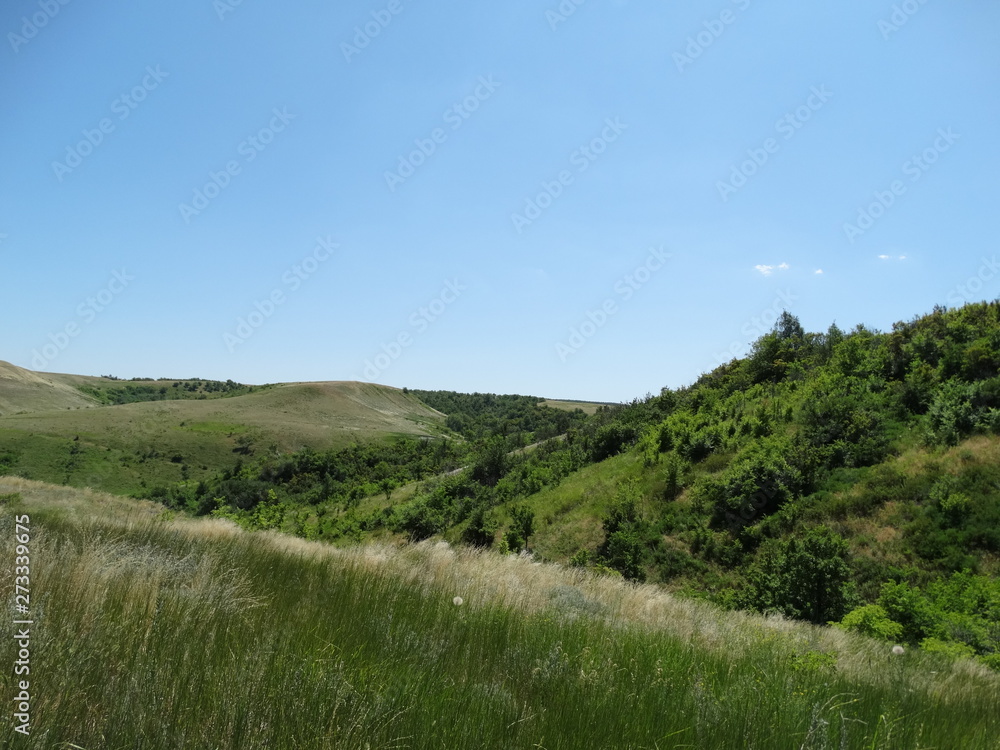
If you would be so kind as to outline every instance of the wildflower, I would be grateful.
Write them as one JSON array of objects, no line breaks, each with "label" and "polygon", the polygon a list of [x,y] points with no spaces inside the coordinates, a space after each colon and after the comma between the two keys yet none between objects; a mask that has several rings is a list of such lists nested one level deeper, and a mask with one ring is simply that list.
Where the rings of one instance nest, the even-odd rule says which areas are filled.
[{"label": "wildflower", "polygon": [[464,601],[461,596],[456,596],[453,600],[453,604],[456,606],[461,606],[464,602]]},{"label": "wildflower", "polygon": [[891,652],[895,655],[901,655],[905,653],[905,649],[900,645],[894,645]]}]

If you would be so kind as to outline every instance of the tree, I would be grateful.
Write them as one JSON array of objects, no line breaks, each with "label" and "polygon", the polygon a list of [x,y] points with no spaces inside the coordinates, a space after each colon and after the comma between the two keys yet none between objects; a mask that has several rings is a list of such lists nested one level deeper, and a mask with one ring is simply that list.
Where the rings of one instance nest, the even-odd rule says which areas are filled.
[{"label": "tree", "polygon": [[619,486],[616,497],[603,521],[605,540],[599,551],[607,566],[621,573],[626,579],[640,582],[645,580],[645,572],[643,568],[645,546],[643,541],[647,528],[639,513],[638,502],[641,496],[637,483],[633,480],[628,480]]},{"label": "tree", "polygon": [[766,542],[761,548],[754,563],[746,573],[748,585],[738,600],[745,606],[760,611],[777,611],[787,616],[820,624],[841,619],[856,599],[848,565],[848,546],[844,539],[824,526],[811,528],[802,538]]},{"label": "tree", "polygon": [[387,502],[391,501],[391,496],[392,492],[395,487],[395,482],[390,478],[386,477],[379,481],[379,488],[384,494]]},{"label": "tree", "polygon": [[478,447],[471,469],[471,473],[474,480],[485,486],[493,487],[509,470],[510,462],[506,445],[503,439],[498,437],[494,437],[482,442]]},{"label": "tree", "polygon": [[805,332],[798,318],[786,311],[782,312],[774,327],[774,331],[779,341],[784,342],[788,342],[791,348],[798,348],[805,342]]},{"label": "tree", "polygon": [[761,441],[731,464],[722,479],[721,491],[712,493],[714,504],[713,523],[717,528],[724,525],[734,530],[747,526],[774,512],[797,495],[803,486],[803,479],[799,470],[789,464],[782,454],[781,446],[768,441]]},{"label": "tree", "polygon": [[534,529],[534,512],[523,506],[514,506],[511,510],[511,525],[505,537],[510,551],[518,551],[527,548],[529,539]]}]

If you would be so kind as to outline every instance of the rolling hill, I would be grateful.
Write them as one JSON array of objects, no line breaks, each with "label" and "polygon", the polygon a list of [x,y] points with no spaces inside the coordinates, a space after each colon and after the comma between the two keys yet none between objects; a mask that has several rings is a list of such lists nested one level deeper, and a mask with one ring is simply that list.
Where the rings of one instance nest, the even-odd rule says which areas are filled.
[{"label": "rolling hill", "polygon": [[[0,468],[27,476],[122,492],[140,492],[148,484],[199,478],[231,466],[239,457],[261,452],[275,453],[305,449],[325,450],[363,441],[399,436],[426,437],[442,435],[443,415],[397,388],[356,382],[310,382],[239,388],[234,396],[223,393],[185,393],[183,386],[204,381],[125,381],[74,375],[37,373],[0,362]],[[159,396],[160,388],[173,398],[111,405],[101,403],[109,394],[120,396],[129,387]]]},{"label": "rolling hill", "polygon": [[94,399],[83,394],[79,389],[68,383],[61,376],[30,371],[0,360],[0,417],[20,413],[55,410],[87,408],[97,404]]}]

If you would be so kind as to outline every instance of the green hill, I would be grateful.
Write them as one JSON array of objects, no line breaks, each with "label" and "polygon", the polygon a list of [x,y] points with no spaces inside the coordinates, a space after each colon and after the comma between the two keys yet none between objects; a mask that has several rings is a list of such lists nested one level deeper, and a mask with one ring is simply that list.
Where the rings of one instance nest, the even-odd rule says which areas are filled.
[{"label": "green hill", "polygon": [[[401,447],[263,457],[201,482],[162,487],[151,494],[176,509],[231,518],[249,529],[273,529],[342,545],[375,539],[401,542],[435,538],[508,552],[530,550],[536,557],[650,583],[730,608],[774,613],[819,624],[833,621],[860,632],[1000,665],[1000,304],[994,303],[938,310],[882,333],[864,328],[808,333],[786,313],[745,359],[732,361],[687,387],[586,414],[552,409],[532,398],[422,392],[469,440],[435,448],[404,442]],[[530,451],[519,450],[540,435],[551,437]],[[562,426],[552,415],[573,421]]]},{"label": "green hill", "polygon": [[232,466],[238,458],[308,449],[323,450],[345,446],[357,441],[379,440],[396,436],[428,437],[441,435],[443,416],[413,397],[391,387],[353,382],[288,383],[261,387],[187,380],[122,381],[106,378],[36,373],[2,363],[0,369],[0,470],[32,478],[135,494],[162,483],[200,479]]},{"label": "green hill", "polygon": [[[723,606],[840,628],[1000,670],[1000,301],[934,311],[881,333],[865,328],[809,333],[787,312],[744,359],[731,361],[686,387],[622,404],[567,410],[535,397],[389,389],[355,384],[292,384],[202,398],[14,415],[0,419],[0,472],[109,489],[159,501],[175,511],[228,519],[249,530],[275,530],[344,547],[372,541],[400,544],[430,539],[506,553],[523,552],[592,573],[616,577]],[[416,438],[436,431],[463,439],[429,441]]]},{"label": "green hill", "polygon": [[[3,747],[125,748],[144,747],[259,750],[387,748],[708,748],[908,750],[915,748],[995,749],[1000,677],[974,662],[908,649],[899,654],[878,640],[774,617],[734,613],[599,574],[438,543],[341,549],[271,533],[248,533],[223,520],[178,518],[151,503],[12,478],[0,478],[0,534],[10,540],[18,533],[30,561],[29,625],[0,624],[0,661],[29,663],[30,673],[0,681],[5,697],[16,699],[0,732]],[[13,601],[14,577],[6,576],[0,594]]]},{"label": "green hill", "polygon": [[95,405],[95,400],[63,380],[60,376],[34,372],[17,367],[4,361],[0,361],[0,417],[18,413],[65,409],[87,408]]}]

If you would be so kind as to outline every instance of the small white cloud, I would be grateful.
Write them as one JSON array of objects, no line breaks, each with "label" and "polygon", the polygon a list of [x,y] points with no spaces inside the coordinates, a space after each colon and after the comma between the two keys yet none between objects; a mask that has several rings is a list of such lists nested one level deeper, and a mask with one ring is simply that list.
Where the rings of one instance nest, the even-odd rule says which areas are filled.
[{"label": "small white cloud", "polygon": [[899,260],[906,260],[908,256],[904,255],[900,255],[899,258]]},{"label": "small white cloud", "polygon": [[823,269],[816,269],[813,274],[820,275],[824,274],[824,273]]},{"label": "small white cloud", "polygon": [[782,270],[782,271],[790,269],[790,264],[783,262],[776,266],[772,265],[760,264],[754,266],[754,269],[765,276],[770,276],[776,270]]},{"label": "small white cloud", "polygon": [[886,260],[890,259],[890,256],[886,254],[882,254],[877,257],[882,260]]}]

